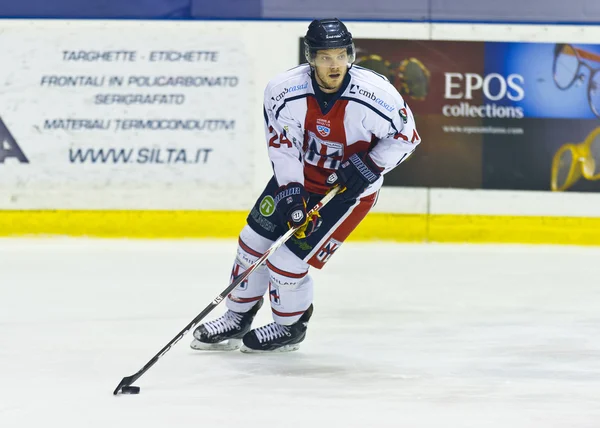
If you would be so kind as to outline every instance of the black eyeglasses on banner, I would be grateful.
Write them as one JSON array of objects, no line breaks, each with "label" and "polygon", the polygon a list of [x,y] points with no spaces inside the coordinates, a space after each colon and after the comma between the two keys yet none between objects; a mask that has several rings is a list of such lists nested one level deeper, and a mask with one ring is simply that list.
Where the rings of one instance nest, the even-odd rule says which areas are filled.
[{"label": "black eyeglasses on banner", "polygon": [[566,90],[572,87],[575,82],[585,82],[585,76],[582,72],[583,68],[587,68],[590,72],[587,90],[589,104],[591,109],[596,116],[600,118],[600,67],[594,68],[585,61],[592,61],[600,64],[600,55],[592,52],[586,51],[568,44],[556,44],[554,50],[553,73],[555,84],[562,90]]}]

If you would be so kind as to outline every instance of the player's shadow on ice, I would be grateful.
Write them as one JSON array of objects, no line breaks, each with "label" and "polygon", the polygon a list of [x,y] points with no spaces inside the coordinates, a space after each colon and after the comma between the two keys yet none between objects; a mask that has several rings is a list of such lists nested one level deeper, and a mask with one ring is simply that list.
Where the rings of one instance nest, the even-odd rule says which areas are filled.
[{"label": "player's shadow on ice", "polygon": [[209,359],[211,363],[203,362],[201,367],[206,367],[206,364],[213,364],[217,358],[219,365],[239,377],[253,378],[258,377],[279,377],[345,380],[351,379],[357,382],[363,383],[380,382],[385,379],[394,381],[411,379],[419,376],[396,373],[385,367],[378,368],[370,364],[337,354],[324,354],[301,350],[290,353],[256,354],[246,354],[239,351],[209,352],[193,352],[200,360]]}]

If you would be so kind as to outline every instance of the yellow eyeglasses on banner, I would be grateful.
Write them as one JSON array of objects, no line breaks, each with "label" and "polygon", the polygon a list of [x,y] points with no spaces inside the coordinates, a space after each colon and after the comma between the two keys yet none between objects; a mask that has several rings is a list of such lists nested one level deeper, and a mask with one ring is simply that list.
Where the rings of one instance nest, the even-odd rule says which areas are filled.
[{"label": "yellow eyeglasses on banner", "polygon": [[582,143],[567,143],[560,147],[553,157],[551,176],[551,191],[563,191],[568,189],[574,185],[582,177],[587,180],[594,181],[600,179],[600,126],[589,134]]}]

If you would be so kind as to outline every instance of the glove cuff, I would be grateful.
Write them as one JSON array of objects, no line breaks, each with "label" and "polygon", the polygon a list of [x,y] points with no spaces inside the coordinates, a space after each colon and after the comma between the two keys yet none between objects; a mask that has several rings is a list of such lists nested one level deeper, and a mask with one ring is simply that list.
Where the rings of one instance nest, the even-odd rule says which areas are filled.
[{"label": "glove cuff", "polygon": [[275,206],[278,206],[280,201],[286,198],[290,197],[293,199],[298,199],[300,198],[305,201],[308,199],[308,194],[302,184],[297,182],[292,182],[280,187],[279,188],[274,198]]},{"label": "glove cuff", "polygon": [[370,157],[366,155],[363,161],[358,155],[354,154],[349,159],[349,160],[359,172],[370,184],[374,183],[378,179],[380,175],[379,171],[371,169],[371,165],[375,165],[374,164]]}]

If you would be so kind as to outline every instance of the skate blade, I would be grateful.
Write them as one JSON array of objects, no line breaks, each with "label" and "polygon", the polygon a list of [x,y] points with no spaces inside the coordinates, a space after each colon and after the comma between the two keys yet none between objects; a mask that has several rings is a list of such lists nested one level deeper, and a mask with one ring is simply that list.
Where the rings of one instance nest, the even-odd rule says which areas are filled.
[{"label": "skate blade", "polygon": [[195,339],[191,342],[190,347],[195,350],[212,351],[231,351],[239,349],[241,345],[241,339],[229,339],[229,340],[217,343],[207,343],[201,342]]},{"label": "skate blade", "polygon": [[244,345],[241,346],[240,351],[244,353],[282,353],[295,351],[299,349],[300,348],[300,344],[292,344],[290,345],[285,345],[281,347],[274,350],[257,350],[249,348]]}]

